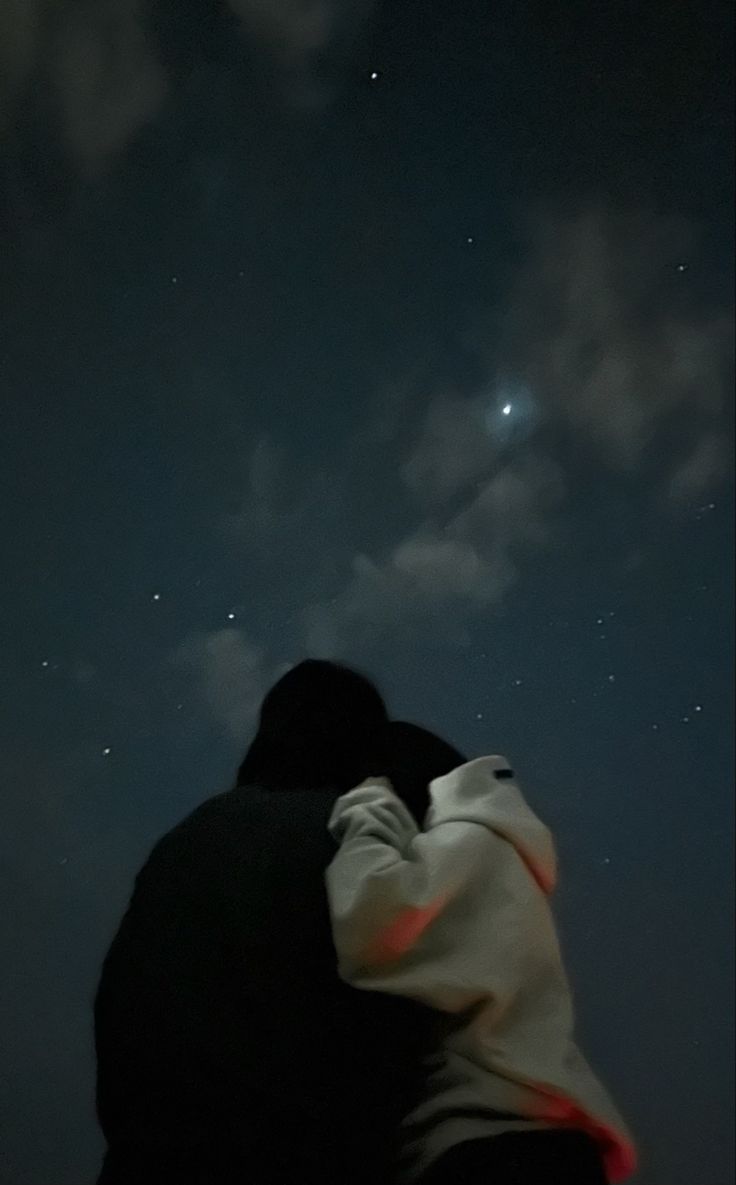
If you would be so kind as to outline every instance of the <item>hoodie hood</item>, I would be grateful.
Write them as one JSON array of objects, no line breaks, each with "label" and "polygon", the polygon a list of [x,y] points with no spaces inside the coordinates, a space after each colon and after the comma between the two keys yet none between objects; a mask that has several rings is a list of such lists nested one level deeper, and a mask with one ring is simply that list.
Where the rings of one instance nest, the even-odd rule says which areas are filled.
[{"label": "hoodie hood", "polygon": [[482,757],[461,766],[430,784],[430,806],[425,821],[425,828],[433,827],[447,819],[475,822],[494,831],[513,845],[543,891],[550,896],[557,885],[557,857],[552,834],[527,804],[505,757],[495,755]]}]

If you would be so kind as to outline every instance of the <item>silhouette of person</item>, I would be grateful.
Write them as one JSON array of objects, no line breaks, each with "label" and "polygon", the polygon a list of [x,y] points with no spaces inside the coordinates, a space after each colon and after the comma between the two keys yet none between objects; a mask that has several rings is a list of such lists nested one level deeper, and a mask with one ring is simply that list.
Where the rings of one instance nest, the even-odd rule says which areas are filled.
[{"label": "silhouette of person", "polygon": [[432,1038],[435,1012],[413,1002],[354,989],[338,977],[325,886],[325,870],[336,850],[327,826],[336,798],[364,777],[372,742],[387,721],[385,706],[376,688],[358,673],[335,664],[310,660],[293,667],[271,690],[263,702],[258,730],[231,789],[206,801],[156,844],[136,879],[130,903],[104,962],[94,1010],[97,1065],[97,1112],[108,1147],[97,1185],[304,1185],[384,1185],[391,1180],[401,1119],[419,1093],[422,1063]]}]

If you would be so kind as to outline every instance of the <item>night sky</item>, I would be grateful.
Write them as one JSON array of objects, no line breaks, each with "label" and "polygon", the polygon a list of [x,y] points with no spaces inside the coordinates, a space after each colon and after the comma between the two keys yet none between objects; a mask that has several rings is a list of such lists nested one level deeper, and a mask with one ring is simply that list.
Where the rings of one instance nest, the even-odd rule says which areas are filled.
[{"label": "night sky", "polygon": [[0,0],[0,339],[3,707],[0,726],[0,1059],[1,1185],[85,1185],[94,1179],[102,1148],[94,1117],[91,1004],[102,958],[151,843],[202,800],[227,788],[252,733],[254,710],[270,681],[301,656],[337,657],[374,675],[394,712],[437,729],[471,756],[500,751],[512,760],[531,804],[556,832],[563,874],[556,910],[577,1002],[580,1041],[639,1137],[643,1166],[636,1185],[725,1185],[733,1176],[732,600],[733,150],[730,4],[319,0]]}]

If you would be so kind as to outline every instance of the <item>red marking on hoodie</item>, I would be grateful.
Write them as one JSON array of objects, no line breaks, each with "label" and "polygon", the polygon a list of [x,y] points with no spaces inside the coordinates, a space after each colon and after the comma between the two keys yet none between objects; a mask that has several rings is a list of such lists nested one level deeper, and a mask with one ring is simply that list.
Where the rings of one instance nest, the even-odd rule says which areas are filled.
[{"label": "red marking on hoodie", "polygon": [[368,957],[370,964],[381,965],[394,961],[414,947],[426,929],[442,911],[446,903],[444,895],[423,908],[409,907],[403,910],[393,922],[382,930],[369,948]]},{"label": "red marking on hoodie", "polygon": [[546,1119],[560,1127],[568,1127],[587,1132],[599,1145],[608,1178],[611,1183],[622,1182],[635,1172],[638,1166],[637,1149],[619,1133],[597,1120],[567,1098],[547,1094],[548,1106],[541,1109],[539,1117]]}]

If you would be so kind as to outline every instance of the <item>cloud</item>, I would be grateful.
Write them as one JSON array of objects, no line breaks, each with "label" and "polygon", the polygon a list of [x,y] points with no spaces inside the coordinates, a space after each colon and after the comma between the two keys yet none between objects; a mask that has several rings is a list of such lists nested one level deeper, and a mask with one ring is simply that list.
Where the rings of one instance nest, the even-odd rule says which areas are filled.
[{"label": "cloud", "polygon": [[6,135],[11,129],[16,109],[16,104],[36,63],[42,36],[42,26],[48,5],[47,0],[0,0],[0,134]]},{"label": "cloud", "polygon": [[282,664],[277,665],[270,661],[264,648],[250,642],[242,630],[235,628],[224,628],[216,631],[194,634],[185,639],[171,657],[174,666],[192,675],[202,694],[211,716],[235,741],[242,743],[254,722],[263,697],[270,686],[287,668]]},{"label": "cloud", "polygon": [[[280,600],[284,620],[296,624],[295,648],[301,653],[352,660],[378,645],[467,646],[475,620],[502,606],[530,564],[557,546],[575,546],[573,510],[582,475],[596,468],[613,493],[631,482],[650,491],[652,506],[661,513],[710,491],[730,468],[726,415],[733,360],[732,320],[728,309],[708,309],[677,264],[697,262],[697,238],[688,225],[636,212],[590,210],[574,215],[545,214],[530,221],[529,247],[509,292],[501,326],[488,316],[486,329],[473,343],[487,375],[470,396],[439,387],[416,404],[416,383],[393,383],[390,398],[378,391],[330,462],[315,466],[308,453],[296,457],[267,439],[257,441],[246,462],[242,504],[224,523],[229,542]],[[234,730],[269,682],[267,658],[228,632],[216,644],[211,639],[203,665],[211,709]],[[646,563],[645,541],[633,539],[610,561],[620,571],[631,571]],[[242,705],[232,709],[226,685],[239,670],[233,696]]]},{"label": "cloud", "polygon": [[702,496],[728,469],[728,439],[724,418],[733,371],[732,315],[728,309],[703,310],[689,299],[688,263],[697,259],[697,235],[688,223],[642,212],[589,209],[570,216],[548,211],[529,220],[529,249],[509,294],[505,321],[475,343],[487,363],[488,381],[470,398],[440,390],[431,397],[398,468],[417,526],[376,558],[357,552],[341,591],[304,611],[308,648],[329,656],[375,639],[423,628],[426,637],[460,637],[475,613],[502,602],[521,576],[525,557],[556,542],[565,498],[576,486],[578,459],[600,465],[602,480],[646,479],[657,505]]},{"label": "cloud", "polygon": [[[544,214],[531,224],[531,251],[512,294],[504,347],[506,364],[526,379],[551,418],[568,430],[582,450],[598,457],[615,472],[624,473],[664,462],[666,487],[702,489],[719,476],[725,433],[723,421],[733,377],[733,309],[696,310],[688,276],[691,261],[697,260],[697,236],[693,227],[681,219],[659,217],[647,212],[592,209],[573,215]],[[698,462],[684,461],[689,477],[675,477],[684,462],[667,434],[678,428],[689,457],[694,447]]]},{"label": "cloud", "polygon": [[307,652],[333,658],[359,645],[373,644],[380,639],[434,631],[444,640],[466,638],[465,623],[472,614],[500,603],[519,578],[519,562],[527,549],[548,546],[553,538],[553,516],[565,496],[562,472],[550,459],[529,454],[515,463],[495,471],[479,482],[468,481],[467,498],[447,520],[425,519],[377,561],[361,553],[353,560],[349,579],[339,596],[307,608],[304,614]]},{"label": "cloud", "polygon": [[353,35],[373,8],[373,0],[229,0],[229,5],[239,18],[246,36],[260,46],[274,61],[280,73],[282,94],[294,105],[308,107],[320,106],[332,97],[333,89],[321,75],[319,68],[326,55]]},{"label": "cloud", "polygon": [[239,17],[247,31],[271,47],[274,53],[287,65],[304,63],[316,52],[324,48],[334,32],[340,6],[327,0],[229,0],[230,6]]},{"label": "cloud", "polygon": [[728,441],[725,434],[705,431],[695,442],[683,460],[672,468],[668,483],[664,489],[664,500],[677,504],[690,503],[702,497],[715,482],[727,474],[730,464],[730,455]]},{"label": "cloud", "polygon": [[444,538],[428,530],[421,530],[397,544],[383,560],[375,561],[362,553],[354,558],[350,580],[337,598],[308,607],[304,615],[307,652],[318,657],[335,658],[400,634],[405,643],[416,639],[418,631],[435,623],[444,641],[465,636],[465,630],[454,630],[452,618],[442,621],[443,615],[498,600],[515,579],[516,572],[503,554],[486,558],[470,543]]},{"label": "cloud", "polygon": [[276,445],[270,437],[264,435],[258,439],[245,459],[243,489],[237,510],[224,516],[220,527],[226,537],[246,541],[252,546],[273,542],[274,534],[283,533],[289,519],[298,511],[298,502],[293,499],[294,474],[285,449]]},{"label": "cloud", "polygon": [[242,577],[251,581],[255,577],[260,586],[298,589],[305,600],[313,599],[321,588],[336,577],[351,533],[351,522],[355,517],[357,474],[351,469],[350,448],[346,447],[342,457],[333,467],[316,466],[309,454],[297,456],[264,435],[254,443],[244,460],[244,484],[236,510],[222,517],[220,531],[232,555],[248,561]]},{"label": "cloud", "polygon": [[[145,126],[157,118],[171,90],[171,80],[161,49],[152,36],[155,12],[154,0],[0,0],[0,137],[12,136],[22,124],[19,117],[30,100],[46,105],[44,122],[52,124],[58,117],[60,134],[73,162],[85,174],[93,177],[106,169]],[[355,31],[372,7],[370,0],[229,0],[229,8],[237,17],[243,34],[266,62],[273,62],[283,97],[300,106],[315,106],[329,99],[333,91],[317,78],[321,56]],[[177,21],[194,19],[181,12],[175,13]]]},{"label": "cloud", "polygon": [[0,0],[0,134],[11,134],[23,104],[32,94],[53,104],[54,114],[58,111],[62,135],[73,158],[84,172],[94,174],[125,147],[132,137],[158,114],[168,89],[167,77],[147,34],[147,1],[139,0]]},{"label": "cloud", "polygon": [[65,137],[74,156],[87,172],[94,172],[100,163],[113,157],[148,123],[158,114],[167,92],[168,83],[164,70],[153,49],[145,25],[146,4],[141,0],[89,0],[86,4],[67,5],[64,19],[59,23],[52,68],[62,114]]},{"label": "cloud", "polygon": [[[316,468],[262,437],[246,457],[244,488],[238,512],[225,516],[222,526],[229,543],[256,565],[259,577],[278,581],[281,602],[292,588],[296,599],[288,608],[303,629],[300,643],[306,653],[335,657],[389,636],[398,629],[419,635],[433,620],[444,637],[448,632],[447,620],[454,615],[457,621],[478,609],[499,603],[518,578],[518,563],[528,549],[547,545],[553,533],[553,517],[564,496],[564,478],[558,465],[530,447],[507,458],[484,424],[484,400],[459,400],[441,394],[425,410],[397,464],[398,479],[394,490],[385,478],[386,461],[402,446],[399,440],[378,440],[357,428],[330,471]],[[411,528],[378,549],[355,547],[360,536],[359,505],[365,513],[364,533],[370,533],[385,512],[386,498],[401,504]]]},{"label": "cloud", "polygon": [[419,498],[431,504],[442,504],[482,476],[495,458],[494,441],[484,427],[481,401],[440,393],[431,403],[425,418],[419,429],[418,439],[402,465],[401,474],[408,489]]}]

